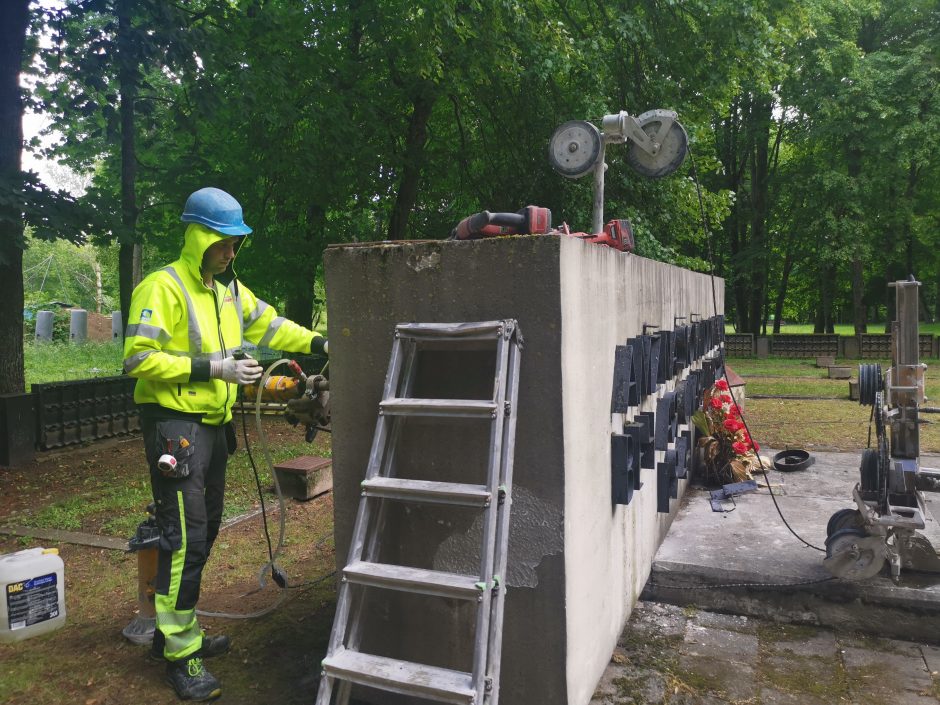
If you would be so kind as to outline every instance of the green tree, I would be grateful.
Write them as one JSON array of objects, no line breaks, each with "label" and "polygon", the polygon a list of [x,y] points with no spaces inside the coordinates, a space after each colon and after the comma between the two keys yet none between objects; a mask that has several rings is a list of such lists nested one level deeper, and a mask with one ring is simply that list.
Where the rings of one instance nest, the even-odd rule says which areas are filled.
[{"label": "green tree", "polygon": [[22,216],[10,195],[21,178],[21,159],[23,138],[22,121],[23,110],[19,82],[29,16],[28,12],[29,0],[14,0],[0,4],[0,190],[0,288],[0,393],[20,393],[24,387],[22,321],[23,299],[22,256],[23,238],[23,225]]}]

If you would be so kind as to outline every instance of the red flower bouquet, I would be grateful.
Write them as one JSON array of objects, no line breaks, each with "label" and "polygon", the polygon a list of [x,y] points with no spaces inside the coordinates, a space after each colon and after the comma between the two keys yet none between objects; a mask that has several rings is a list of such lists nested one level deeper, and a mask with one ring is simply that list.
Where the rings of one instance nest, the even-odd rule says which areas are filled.
[{"label": "red flower bouquet", "polygon": [[760,465],[756,455],[759,445],[752,440],[741,418],[740,411],[729,392],[728,383],[720,378],[704,395],[703,408],[693,415],[692,420],[702,436],[698,442],[699,447],[703,449],[705,476],[706,483],[720,485],[752,479],[751,470]]}]

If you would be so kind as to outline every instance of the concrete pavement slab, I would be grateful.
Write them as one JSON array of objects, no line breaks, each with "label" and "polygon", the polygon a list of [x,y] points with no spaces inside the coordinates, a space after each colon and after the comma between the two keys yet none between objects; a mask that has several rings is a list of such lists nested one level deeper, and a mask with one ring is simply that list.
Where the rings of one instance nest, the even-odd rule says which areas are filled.
[{"label": "concrete pavement slab", "polygon": [[940,703],[940,678],[928,668],[940,658],[940,649],[920,643],[855,635],[813,626],[780,624],[757,617],[746,620],[753,633],[743,633],[722,627],[731,623],[726,615],[688,610],[683,638],[657,636],[650,627],[665,618],[675,626],[678,607],[641,601],[635,608],[617,651],[594,696],[593,705],[714,705],[718,703],[742,705],[927,705]]},{"label": "concrete pavement slab", "polygon": [[[759,475],[758,481],[771,486],[735,498],[732,512],[713,513],[706,490],[690,488],[667,536],[656,555],[643,599],[682,605],[694,605],[707,610],[863,631],[899,638],[940,643],[940,575],[903,572],[898,586],[883,574],[862,583],[833,579],[823,566],[827,522],[835,511],[853,506],[850,493],[857,480],[861,453],[819,453],[814,454],[815,464],[807,470],[795,472],[768,471],[766,481]],[[940,496],[927,493],[928,524],[923,533],[940,549]],[[924,457],[924,465],[940,466],[940,459]]]}]

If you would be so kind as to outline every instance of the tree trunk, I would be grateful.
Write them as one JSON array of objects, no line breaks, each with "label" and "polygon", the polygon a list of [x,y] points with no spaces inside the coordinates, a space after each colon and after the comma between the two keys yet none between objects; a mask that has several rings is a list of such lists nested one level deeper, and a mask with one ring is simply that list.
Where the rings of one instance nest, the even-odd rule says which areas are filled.
[{"label": "tree trunk", "polygon": [[774,310],[774,317],[773,334],[776,335],[780,334],[780,329],[784,304],[788,287],[788,282],[794,263],[794,257],[792,251],[788,250],[786,254],[779,287],[777,293]]},{"label": "tree trunk", "polygon": [[305,326],[310,326],[313,318],[314,294],[317,272],[322,259],[326,241],[325,235],[326,210],[318,204],[309,204],[306,215],[305,251],[309,253],[308,258],[292,280],[292,287],[287,293],[284,315],[291,320]]},{"label": "tree trunk", "polygon": [[860,255],[857,252],[852,262],[852,290],[854,334],[858,337],[867,333],[866,308],[864,304],[864,265]]},{"label": "tree trunk", "polygon": [[751,156],[751,192],[750,247],[754,255],[750,260],[749,273],[750,317],[755,334],[759,332],[766,295],[766,276],[767,270],[766,235],[769,206],[769,166],[770,128],[772,120],[772,101],[768,95],[755,96],[751,103],[752,109],[751,117],[754,134]]},{"label": "tree trunk", "polygon": [[832,265],[825,265],[820,269],[819,290],[820,295],[814,328],[814,333],[819,334],[831,333],[834,331],[832,306],[833,302],[833,293],[835,290],[834,279],[836,274],[835,269]]},{"label": "tree trunk", "polygon": [[891,333],[892,324],[895,318],[896,310],[896,289],[888,285],[892,282],[890,276],[886,276],[884,285],[886,310],[885,319],[884,333],[889,334]]},{"label": "tree trunk", "polygon": [[135,118],[137,87],[137,70],[132,39],[130,10],[132,0],[120,0],[116,4],[118,23],[118,53],[120,90],[119,107],[121,122],[121,221],[119,260],[119,284],[122,321],[125,326],[129,318],[130,303],[133,290],[140,281],[141,254],[136,231],[137,210],[136,203],[136,167]]},{"label": "tree trunk", "polygon": [[427,135],[427,127],[437,96],[432,90],[421,90],[413,102],[413,109],[408,128],[406,139],[403,170],[395,203],[390,219],[388,236],[390,240],[401,240],[406,238],[409,218],[416,202],[421,172],[424,160]]},{"label": "tree trunk", "polygon": [[[15,188],[20,178],[23,136],[22,125],[23,109],[19,84],[19,77],[24,58],[24,48],[29,15],[29,0],[4,0],[0,5],[0,187]],[[22,393],[25,386],[23,351],[23,307],[24,301],[22,264],[24,224],[19,209],[0,206],[0,393]]]},{"label": "tree trunk", "polygon": [[935,272],[936,270],[935,281],[936,294],[934,312],[934,321],[940,321],[940,266],[936,266]]}]

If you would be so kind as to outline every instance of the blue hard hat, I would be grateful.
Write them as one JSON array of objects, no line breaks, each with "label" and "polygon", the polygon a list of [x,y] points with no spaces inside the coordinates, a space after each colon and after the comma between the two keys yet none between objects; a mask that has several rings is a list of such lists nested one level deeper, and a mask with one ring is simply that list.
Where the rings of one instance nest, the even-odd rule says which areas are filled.
[{"label": "blue hard hat", "polygon": [[226,192],[214,187],[206,187],[192,193],[187,200],[181,218],[181,222],[202,224],[225,236],[243,236],[252,232],[251,228],[244,223],[242,208],[236,199]]}]

